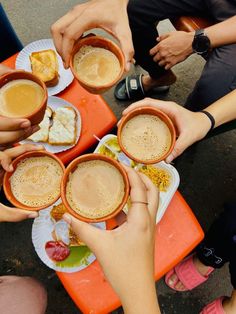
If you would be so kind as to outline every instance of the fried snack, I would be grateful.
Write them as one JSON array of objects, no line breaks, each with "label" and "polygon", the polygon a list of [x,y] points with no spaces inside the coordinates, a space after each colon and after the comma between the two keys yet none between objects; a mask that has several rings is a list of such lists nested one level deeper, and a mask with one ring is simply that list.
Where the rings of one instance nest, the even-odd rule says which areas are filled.
[{"label": "fried snack", "polygon": [[81,241],[70,227],[69,233],[70,245],[71,246],[85,246],[86,244]]},{"label": "fried snack", "polygon": [[168,188],[170,185],[171,176],[170,176],[169,172],[163,169],[159,168],[149,165],[145,166],[144,166],[139,169],[139,172],[143,173],[151,179],[151,180],[154,184],[160,191],[165,192],[169,189]]},{"label": "fried snack", "polygon": [[34,142],[46,142],[48,141],[50,124],[50,119],[52,116],[53,111],[52,110],[50,107],[47,107],[44,118],[40,124],[39,123],[40,130],[30,136],[28,139]]},{"label": "fried snack", "polygon": [[30,56],[30,58],[32,73],[39,77],[45,83],[47,87],[52,87],[58,84],[59,78],[58,67],[59,69],[57,56],[55,51],[51,49],[47,49],[49,50],[45,50],[37,52],[33,52]]},{"label": "fried snack", "polygon": [[49,131],[49,138],[48,143],[52,145],[71,145],[76,143],[76,137],[77,131],[76,126],[77,116],[76,112],[73,108],[69,107],[61,107],[57,109],[56,109],[53,114],[53,123]]},{"label": "fried snack", "polygon": [[61,220],[63,216],[67,211],[65,206],[63,206],[65,205],[61,203],[58,205],[53,206],[53,207],[50,213],[51,217],[56,221],[57,221]]},{"label": "fried snack", "polygon": [[[58,205],[53,206],[53,207],[50,213],[51,217],[57,222],[62,219],[63,215],[67,212],[66,208],[63,203],[61,203]],[[69,230],[69,236],[70,242],[69,246],[85,246],[85,245],[77,236],[71,228]],[[57,240],[55,231],[53,231],[52,234],[53,238],[56,240]]]}]

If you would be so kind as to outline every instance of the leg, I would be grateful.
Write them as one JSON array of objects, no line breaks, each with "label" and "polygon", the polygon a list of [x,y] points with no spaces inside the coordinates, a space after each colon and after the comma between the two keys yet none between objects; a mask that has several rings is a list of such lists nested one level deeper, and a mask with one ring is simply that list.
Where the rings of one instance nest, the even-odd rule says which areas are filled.
[{"label": "leg", "polygon": [[196,111],[201,110],[214,102],[236,88],[236,44],[232,44],[218,48],[213,50],[205,66],[200,78],[196,84],[194,90],[189,96],[186,103],[186,107],[191,110]]},{"label": "leg", "polygon": [[[197,249],[197,257],[204,265],[209,266],[216,268],[220,268],[227,262],[236,257],[236,245],[235,241],[236,229],[236,203],[225,204],[225,210],[220,216],[212,225],[206,235],[204,239]],[[235,285],[236,283],[236,275],[235,277]]]},{"label": "leg", "polygon": [[205,239],[203,243],[205,247],[201,246],[198,249],[198,256],[202,261],[205,265],[214,264],[217,269],[222,266],[224,262],[229,261],[229,266],[231,278],[231,282],[234,289],[230,298],[226,298],[223,302],[223,308],[226,314],[232,314],[236,313],[236,271],[235,267],[236,263],[236,203],[226,204],[226,209],[219,219],[215,221],[207,234]]},{"label": "leg", "polygon": [[[199,246],[193,260],[196,269],[201,275],[206,276],[209,270],[209,267],[216,268],[221,268],[225,263],[230,261],[232,257],[235,258],[236,253],[236,204],[228,204],[225,206],[225,210],[220,216],[212,225],[206,235],[205,238]],[[186,290],[185,286],[184,286],[175,273],[168,279],[168,285],[182,291]],[[236,262],[236,258],[234,262],[231,263],[232,267],[230,270],[233,275],[231,275],[232,279],[234,278],[235,282],[233,285],[236,284],[236,272],[233,267]],[[235,239],[235,243],[234,244],[233,239]]]},{"label": "leg", "polygon": [[[231,278],[231,282],[234,289],[232,294],[231,298],[226,300],[224,303],[224,310],[225,310],[227,314],[232,314],[236,313],[236,267],[235,269],[236,261],[236,229],[235,227],[232,231],[233,234],[234,234],[232,238],[231,236],[232,234],[230,234],[231,239],[233,240],[231,250],[229,256],[229,267]],[[235,203],[227,206],[229,211],[234,211],[234,213],[236,212],[236,203]],[[234,214],[234,216],[232,218],[235,222],[236,214]]]},{"label": "leg", "polygon": [[160,0],[145,1],[141,0],[130,0],[128,6],[128,12],[133,41],[135,52],[135,58],[138,64],[140,64],[149,74],[151,78],[156,79],[166,74],[166,70],[155,63],[149,53],[149,50],[157,44],[156,38],[158,37],[158,33],[156,27],[157,22],[164,19],[185,15],[203,15],[206,8],[205,1],[201,0],[190,1]]},{"label": "leg", "polygon": [[42,285],[34,279],[29,277],[6,276],[2,276],[0,279],[0,302],[1,314],[44,314],[46,310],[47,298],[46,292]]},{"label": "leg", "polygon": [[4,60],[22,49],[23,47],[8,19],[2,6],[0,2],[0,47],[1,45],[0,54],[0,62]]}]

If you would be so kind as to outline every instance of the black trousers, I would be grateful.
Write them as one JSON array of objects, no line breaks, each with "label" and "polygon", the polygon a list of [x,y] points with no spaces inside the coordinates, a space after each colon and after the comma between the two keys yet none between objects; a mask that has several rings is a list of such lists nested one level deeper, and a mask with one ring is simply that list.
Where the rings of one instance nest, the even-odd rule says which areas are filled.
[{"label": "black trousers", "polygon": [[[128,9],[129,20],[132,33],[135,52],[135,58],[138,64],[144,68],[153,78],[157,78],[164,74],[165,70],[152,60],[152,58],[149,54],[149,50],[157,44],[156,38],[159,36],[156,27],[158,22],[165,19],[169,19],[184,15],[200,16],[210,18],[217,23],[236,15],[236,0],[144,0],[129,0]],[[196,84],[194,89],[186,101],[186,105],[189,109],[197,111],[204,108],[223,96],[236,88],[236,44],[232,44],[215,49],[210,53],[207,61],[200,78]]]},{"label": "black trousers", "polygon": [[23,47],[14,30],[9,20],[8,19],[6,14],[0,2],[0,62],[1,62],[9,57],[22,49]]},{"label": "black trousers", "polygon": [[229,268],[231,276],[231,281],[235,290],[236,288],[236,202],[234,203],[229,203],[225,205],[225,210],[220,216],[212,225],[206,235],[205,238],[197,248],[197,255],[201,262],[207,266],[210,266],[216,268],[220,268],[227,262],[229,262]]}]

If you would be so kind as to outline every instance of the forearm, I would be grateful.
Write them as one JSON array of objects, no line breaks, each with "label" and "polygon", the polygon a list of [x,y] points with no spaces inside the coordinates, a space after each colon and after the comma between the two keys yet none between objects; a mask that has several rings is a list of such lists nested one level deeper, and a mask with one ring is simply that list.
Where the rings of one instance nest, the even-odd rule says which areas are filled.
[{"label": "forearm", "polygon": [[236,43],[236,15],[224,21],[211,26],[205,29],[205,31],[210,40],[211,44],[211,47],[214,48],[225,45],[229,44]]},{"label": "forearm", "polygon": [[134,285],[133,289],[130,289],[129,292],[122,296],[121,297],[122,304],[125,314],[141,314],[145,313],[154,314],[161,314],[156,293],[155,284],[153,279],[152,282],[147,282],[146,284],[145,280],[139,285]]},{"label": "forearm", "polygon": [[212,114],[215,120],[215,127],[217,127],[223,124],[233,120],[236,119],[236,90],[234,90],[205,109],[207,111]]}]

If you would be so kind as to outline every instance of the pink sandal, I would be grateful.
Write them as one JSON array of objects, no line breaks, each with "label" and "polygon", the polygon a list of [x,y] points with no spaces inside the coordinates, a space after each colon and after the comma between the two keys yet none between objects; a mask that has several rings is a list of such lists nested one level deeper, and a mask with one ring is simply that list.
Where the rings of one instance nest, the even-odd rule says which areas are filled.
[{"label": "pink sandal", "polygon": [[223,308],[223,301],[225,298],[226,297],[221,297],[217,299],[216,300],[209,304],[205,307],[204,308],[200,313],[201,314],[226,314],[226,313]]},{"label": "pink sandal", "polygon": [[[206,275],[202,276],[197,270],[193,262],[193,257],[194,255],[192,254],[185,259],[181,262],[173,269],[166,274],[165,278],[165,282],[167,286],[176,291],[186,291],[191,290],[208,280],[209,276],[214,270],[214,268],[210,267]],[[172,287],[169,283],[168,283],[170,279],[173,274],[176,274],[177,278]],[[181,290],[176,288],[176,285],[180,280],[183,285],[187,288],[185,290]]]}]

